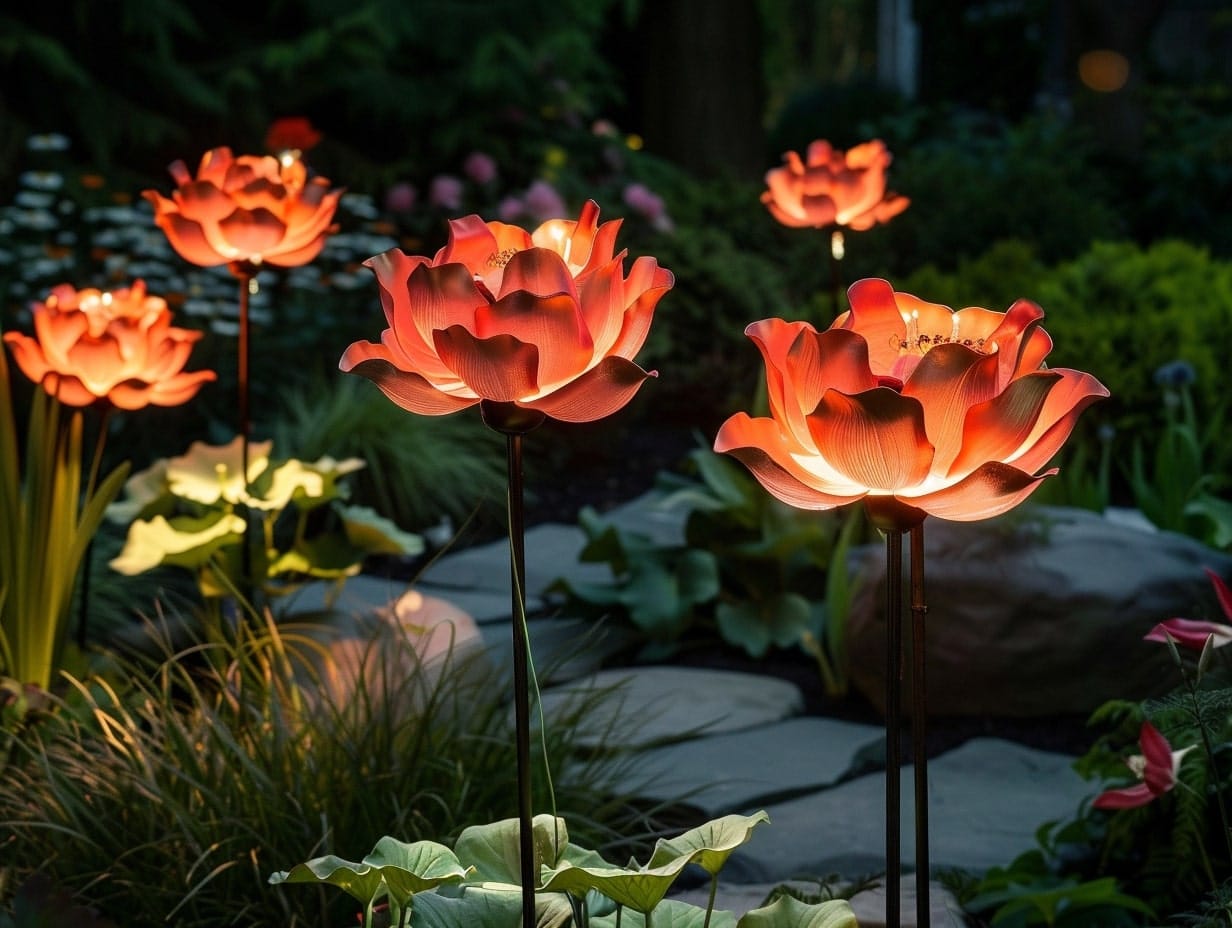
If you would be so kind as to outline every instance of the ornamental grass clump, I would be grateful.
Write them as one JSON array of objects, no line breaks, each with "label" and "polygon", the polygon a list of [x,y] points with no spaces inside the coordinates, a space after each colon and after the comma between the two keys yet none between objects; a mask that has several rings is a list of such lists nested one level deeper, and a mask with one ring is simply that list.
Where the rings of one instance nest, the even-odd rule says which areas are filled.
[{"label": "ornamental grass clump", "polygon": [[[452,653],[430,666],[420,663],[408,638],[367,650],[362,668],[398,666],[400,673],[359,673],[349,698],[323,698],[338,670],[326,652],[327,627],[292,623],[240,629],[233,644],[197,644],[177,653],[170,648],[169,617],[149,628],[162,653],[155,659],[118,659],[106,679],[73,680],[70,692],[20,734],[0,734],[0,755],[8,758],[0,786],[0,855],[10,893],[37,872],[125,928],[171,925],[192,928],[228,924],[331,927],[352,922],[354,907],[325,892],[285,893],[266,884],[270,872],[308,854],[362,855],[375,834],[392,833],[407,841],[456,836],[469,821],[501,818],[513,814],[514,750],[507,737],[508,715],[484,658]],[[555,777],[557,804],[589,839],[603,845],[619,833],[645,833],[617,787],[622,765],[573,751],[578,721],[594,704],[586,702],[563,714],[545,737],[551,758],[562,764]]]}]

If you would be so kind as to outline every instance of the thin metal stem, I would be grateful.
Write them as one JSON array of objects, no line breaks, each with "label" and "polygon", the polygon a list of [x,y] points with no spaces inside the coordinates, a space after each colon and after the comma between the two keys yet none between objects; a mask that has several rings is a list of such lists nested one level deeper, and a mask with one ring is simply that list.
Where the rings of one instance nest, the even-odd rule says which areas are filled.
[{"label": "thin metal stem", "polygon": [[535,928],[535,878],[530,754],[529,661],[524,597],[525,569],[522,445],[522,434],[507,433],[508,484],[508,520],[512,578],[514,698],[519,827],[520,866],[523,910],[523,928]]},{"label": "thin metal stem", "polygon": [[255,542],[252,513],[247,503],[249,492],[249,449],[251,428],[249,398],[249,304],[252,275],[239,270],[236,274],[239,281],[239,321],[237,367],[238,417],[238,430],[241,440],[241,470],[245,500],[240,507],[240,515],[246,524],[242,545],[241,562],[242,577],[239,586],[241,594],[249,599],[251,604],[259,608],[257,600],[260,585],[254,575],[253,546]]},{"label": "thin metal stem", "polygon": [[886,924],[887,928],[901,928],[901,812],[900,779],[901,755],[900,746],[902,647],[901,621],[902,603],[902,532],[891,528],[886,535],[887,567],[886,610],[885,700],[886,704]]},{"label": "thin metal stem", "polygon": [[927,702],[925,621],[927,611],[924,586],[924,549],[923,522],[910,529],[910,573],[912,628],[912,665],[911,684],[912,706],[912,747],[914,763],[914,794],[917,928],[928,928],[930,920],[929,879],[930,874],[929,851],[927,751]]}]

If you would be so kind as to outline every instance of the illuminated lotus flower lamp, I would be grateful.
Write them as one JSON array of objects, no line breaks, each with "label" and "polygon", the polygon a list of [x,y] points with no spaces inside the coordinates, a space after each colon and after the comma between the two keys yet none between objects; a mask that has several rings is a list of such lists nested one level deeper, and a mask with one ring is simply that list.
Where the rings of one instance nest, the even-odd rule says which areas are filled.
[{"label": "illuminated lotus flower lamp", "polygon": [[983,520],[1014,508],[1057,470],[1042,470],[1066,440],[1082,410],[1109,392],[1090,374],[1043,366],[1053,342],[1039,325],[1044,315],[1037,305],[1021,299],[1004,314],[974,307],[956,311],[895,291],[883,280],[865,279],[849,288],[850,309],[821,333],[807,323],[768,319],[746,328],[765,361],[770,417],[752,418],[741,411],[725,421],[717,436],[714,449],[737,457],[772,496],[799,508],[824,511],[861,500],[873,523],[886,534],[887,565],[886,733],[887,739],[887,924],[898,925],[901,872],[898,780],[902,645],[902,535],[910,533],[912,640],[912,741],[914,748],[918,925],[928,925],[928,859],[923,524],[928,515],[955,521]]},{"label": "illuminated lotus flower lamp", "polygon": [[204,267],[225,265],[239,281],[239,322],[237,376],[239,433],[242,437],[243,470],[246,474],[251,427],[249,405],[249,296],[257,290],[257,274],[263,266],[296,267],[308,263],[320,253],[328,235],[338,229],[332,222],[343,189],[331,189],[326,177],[308,177],[307,167],[287,150],[281,157],[248,155],[234,156],[228,147],[219,147],[206,152],[194,178],[182,160],[168,166],[177,186],[168,200],[153,189],[142,193],[154,206],[156,224],[163,230],[174,249],[188,262]]},{"label": "illuminated lotus flower lamp", "polygon": [[[35,420],[57,423],[41,465],[53,478],[54,491],[72,500],[72,507],[56,507],[69,514],[70,526],[57,541],[56,527],[43,525],[48,549],[37,554],[59,564],[65,577],[72,578],[81,562],[86,563],[85,582],[89,579],[87,541],[75,542],[72,536],[91,537],[104,508],[118,492],[128,465],[121,465],[98,487],[98,477],[112,409],[132,411],[149,406],[175,407],[190,401],[204,384],[216,379],[215,371],[183,371],[193,347],[203,333],[171,326],[172,314],[163,298],[148,294],[144,282],[138,279],[129,287],[106,291],[59,285],[42,302],[32,303],[34,337],[15,331],[3,335],[20,370],[50,397],[51,407],[36,406],[30,430],[32,446],[37,444]],[[78,523],[76,504],[81,478],[82,409],[97,406],[102,414]],[[56,610],[46,617],[45,651],[35,663],[41,668],[54,666],[65,616]],[[87,596],[83,591],[78,635],[84,638]],[[49,679],[28,677],[15,667],[14,675],[47,687]],[[74,408],[68,421],[58,414],[58,405]],[[64,588],[62,609],[67,610],[72,581]]]},{"label": "illuminated lotus flower lamp", "polygon": [[835,148],[825,139],[817,139],[810,144],[803,160],[795,150],[785,153],[783,166],[769,170],[765,176],[767,188],[760,198],[775,218],[785,226],[822,228],[834,226],[830,239],[830,260],[832,289],[835,311],[839,313],[842,283],[840,265],[845,253],[844,229],[864,231],[901,213],[911,203],[908,198],[886,191],[886,171],[893,158],[882,141],[874,140],[860,144],[844,152]]},{"label": "illuminated lotus flower lamp", "polygon": [[339,368],[369,378],[396,404],[413,413],[439,416],[478,405],[485,425],[507,436],[508,520],[511,557],[515,717],[517,749],[523,925],[535,926],[535,871],[532,835],[528,691],[530,662],[525,612],[525,565],[522,464],[522,437],[549,417],[571,423],[602,419],[626,406],[650,374],[632,360],[645,341],[656,304],[674,283],[673,275],[650,256],[638,257],[625,274],[624,252],[614,252],[619,220],[598,224],[599,207],[588,201],[577,220],[550,220],[532,232],[472,215],[449,222],[449,243],[429,259],[393,249],[364,262],[375,273],[388,326],[378,344],[361,341],[347,347]]}]

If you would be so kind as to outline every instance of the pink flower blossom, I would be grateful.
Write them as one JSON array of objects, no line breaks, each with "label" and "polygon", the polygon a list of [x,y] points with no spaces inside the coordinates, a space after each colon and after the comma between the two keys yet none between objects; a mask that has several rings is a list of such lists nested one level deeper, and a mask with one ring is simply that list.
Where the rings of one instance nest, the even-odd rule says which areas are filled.
[{"label": "pink flower blossom", "polygon": [[561,218],[566,214],[567,208],[562,197],[551,184],[541,179],[532,182],[525,193],[523,202],[525,211],[536,221],[543,222],[550,219]]},{"label": "pink flower blossom", "polygon": [[509,223],[513,223],[525,214],[526,210],[523,201],[520,197],[514,195],[510,195],[503,198],[498,205],[497,211],[498,217],[502,222]]},{"label": "pink flower blossom", "polygon": [[1129,758],[1127,764],[1136,777],[1142,781],[1132,786],[1109,790],[1099,795],[1093,802],[1093,808],[1116,810],[1144,806],[1175,787],[1182,759],[1194,746],[1178,751],[1172,751],[1169,743],[1150,722],[1144,722],[1140,732],[1139,745],[1143,753]]},{"label": "pink flower blossom", "polygon": [[395,213],[404,213],[409,212],[414,208],[417,198],[417,190],[413,185],[407,182],[399,182],[389,188],[385,196],[385,207],[387,211]]},{"label": "pink flower blossom", "polygon": [[463,171],[475,183],[485,186],[493,182],[497,176],[497,165],[493,158],[485,153],[476,151],[468,155],[463,164]]},{"label": "pink flower blossom", "polygon": [[428,200],[431,206],[447,210],[456,210],[461,208],[464,189],[463,182],[455,176],[442,174],[434,177],[430,183],[428,195]]},{"label": "pink flower blossom", "polygon": [[[1144,640],[1166,643],[1169,638],[1179,646],[1200,652],[1205,648],[1208,638],[1212,639],[1212,647],[1221,647],[1232,642],[1232,624],[1180,618],[1171,618],[1158,624],[1145,636]],[[1216,595],[1226,618],[1232,623],[1232,591],[1219,575],[1207,567],[1205,570],[1215,589]]]},{"label": "pink flower blossom", "polygon": [[646,219],[657,231],[669,232],[674,228],[674,224],[668,215],[662,198],[641,183],[635,182],[627,185],[624,189],[622,196],[626,205]]}]

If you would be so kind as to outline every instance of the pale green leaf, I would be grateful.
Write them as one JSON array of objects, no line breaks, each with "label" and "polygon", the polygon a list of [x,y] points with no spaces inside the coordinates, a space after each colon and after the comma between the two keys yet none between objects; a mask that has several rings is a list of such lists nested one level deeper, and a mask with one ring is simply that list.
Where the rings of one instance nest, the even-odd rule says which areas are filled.
[{"label": "pale green leaf", "polygon": [[807,904],[785,895],[769,905],[749,912],[739,919],[737,928],[860,928],[849,903],[845,900],[832,900],[815,904]]},{"label": "pale green leaf", "polygon": [[771,821],[764,810],[749,816],[735,814],[724,816],[706,823],[671,839],[659,839],[650,860],[650,866],[664,866],[682,857],[687,863],[696,863],[712,875],[717,875],[732,853],[748,841],[754,828],[759,824]]}]

